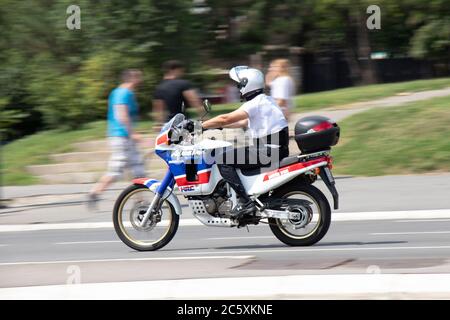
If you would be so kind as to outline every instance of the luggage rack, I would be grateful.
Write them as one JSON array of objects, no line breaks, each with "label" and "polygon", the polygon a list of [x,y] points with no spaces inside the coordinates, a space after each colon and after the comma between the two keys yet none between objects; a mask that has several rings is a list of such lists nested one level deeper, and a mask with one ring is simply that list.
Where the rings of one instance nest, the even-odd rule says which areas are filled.
[{"label": "luggage rack", "polygon": [[310,160],[311,158],[315,158],[323,156],[329,156],[331,149],[326,149],[328,150],[325,150],[313,153],[306,154],[302,155],[303,154],[298,155],[298,160],[302,162]]}]

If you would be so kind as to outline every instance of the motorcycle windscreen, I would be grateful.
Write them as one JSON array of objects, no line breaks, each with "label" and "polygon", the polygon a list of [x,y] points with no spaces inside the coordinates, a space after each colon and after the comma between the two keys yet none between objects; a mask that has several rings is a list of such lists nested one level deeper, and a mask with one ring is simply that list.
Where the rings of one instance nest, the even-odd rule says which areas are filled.
[{"label": "motorcycle windscreen", "polygon": [[170,129],[171,128],[176,126],[185,120],[185,116],[183,114],[179,113],[180,114],[177,114],[169,121],[162,127],[160,133],[164,132]]}]

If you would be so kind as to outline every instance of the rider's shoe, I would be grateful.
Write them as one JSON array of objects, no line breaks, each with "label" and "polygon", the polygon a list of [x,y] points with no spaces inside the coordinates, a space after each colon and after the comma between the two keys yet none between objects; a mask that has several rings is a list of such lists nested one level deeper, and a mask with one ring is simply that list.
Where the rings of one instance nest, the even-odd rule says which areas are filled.
[{"label": "rider's shoe", "polygon": [[88,210],[93,211],[97,210],[98,197],[95,193],[91,193],[89,194],[88,194],[86,203],[88,208]]},{"label": "rider's shoe", "polygon": [[245,203],[240,203],[234,208],[230,211],[230,214],[233,219],[237,219],[245,215],[251,214],[256,212],[257,210],[256,206],[252,200],[250,200]]}]

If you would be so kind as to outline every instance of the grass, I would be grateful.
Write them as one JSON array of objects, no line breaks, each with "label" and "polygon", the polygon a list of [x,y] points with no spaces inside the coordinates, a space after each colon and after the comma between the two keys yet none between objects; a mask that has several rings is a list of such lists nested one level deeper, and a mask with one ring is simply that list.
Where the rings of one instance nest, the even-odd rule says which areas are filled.
[{"label": "grass", "polygon": [[436,98],[399,107],[385,108],[369,111],[355,115],[341,122],[341,141],[334,149],[335,169],[336,173],[353,175],[374,176],[393,174],[406,174],[432,172],[450,172],[450,96],[442,98]]},{"label": "grass", "polygon": [[[44,131],[15,141],[3,147],[2,157],[4,172],[1,183],[5,185],[25,185],[38,183],[37,179],[26,172],[25,166],[50,163],[49,154],[73,151],[71,144],[77,142],[105,138],[106,124],[103,120],[85,125],[82,129],[69,131],[57,130]],[[412,123],[405,120],[396,125],[385,126],[383,121],[378,124],[380,128],[376,127],[376,123],[372,123],[372,113],[358,115],[348,120],[343,122],[343,138],[340,146],[336,147],[337,161],[336,167],[339,172],[353,174],[374,175],[397,172],[409,172],[404,168],[399,168],[399,163],[391,161],[397,156],[408,154],[414,151],[406,150],[412,142],[404,141],[392,147],[392,156],[388,151],[383,151],[387,159],[381,159],[373,154],[367,159],[367,163],[359,158],[360,153],[358,148],[380,147],[375,140],[364,146],[365,140],[355,135],[354,125],[361,129],[376,128],[378,135],[385,130],[390,133]],[[450,86],[450,78],[440,78],[442,79],[423,80],[389,84],[384,84],[350,88],[303,95],[296,98],[296,111],[303,111],[316,109],[385,97],[406,91],[410,92],[437,89]],[[432,157],[421,156],[419,160],[405,159],[404,163],[414,162],[410,172],[419,172],[439,169],[437,160],[442,161],[446,156],[448,164],[448,153],[449,145],[443,146],[435,141],[433,145],[429,145],[421,138],[417,136],[419,150],[434,150]],[[422,116],[441,124],[446,115],[447,123],[450,123],[446,110],[441,110],[442,115],[428,114],[428,109],[417,110],[426,103],[422,102],[411,109],[415,112],[421,112]],[[213,105],[212,114],[216,115],[236,109],[240,104]],[[390,121],[390,112],[396,113],[395,109],[377,111],[373,114],[374,120],[378,117],[384,121]],[[138,130],[149,131],[151,123],[144,121],[138,125]],[[386,138],[386,134],[381,134],[382,140],[386,143],[395,143]],[[387,168],[382,168],[385,160],[392,162]],[[448,129],[444,128],[442,132],[450,136]],[[404,116],[409,116],[403,111],[397,111]],[[353,155],[357,155],[356,159],[352,159]],[[429,135],[429,128],[425,133]],[[425,130],[426,126],[419,130]],[[450,105],[447,100],[447,107]],[[436,146],[440,148],[435,150]]]}]

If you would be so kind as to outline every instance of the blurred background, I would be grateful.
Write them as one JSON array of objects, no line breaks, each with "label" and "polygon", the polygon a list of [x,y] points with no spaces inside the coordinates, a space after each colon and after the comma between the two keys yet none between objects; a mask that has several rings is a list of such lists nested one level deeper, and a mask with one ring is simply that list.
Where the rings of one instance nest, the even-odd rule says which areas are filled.
[{"label": "blurred background", "polygon": [[[203,294],[202,288],[212,289],[210,297],[230,293],[230,299],[246,297],[248,287],[260,298],[293,298],[286,292],[286,284],[306,293],[301,297],[316,298],[304,283],[315,284],[316,293],[331,287],[332,299],[357,290],[370,289],[349,298],[449,298],[450,276],[450,0],[257,0],[0,0],[0,298],[27,297],[52,298],[45,286],[72,283],[72,267],[78,267],[84,283],[163,280],[229,277],[280,276],[256,286],[241,279],[195,283],[190,290],[168,281],[164,287],[133,292],[134,286],[107,286],[101,295],[93,286],[78,292],[82,298],[134,297],[187,298],[170,292],[180,290],[191,299]],[[167,170],[166,164],[151,154],[157,116],[153,112],[152,97],[163,76],[161,66],[166,60],[177,59],[186,65],[185,79],[191,82],[200,96],[212,101],[212,115],[232,111],[240,105],[235,86],[228,77],[228,70],[235,65],[249,65],[267,72],[272,61],[280,58],[290,60],[289,74],[296,86],[288,125],[292,131],[297,120],[308,115],[322,115],[335,119],[341,128],[341,140],[332,150],[334,175],[340,196],[340,209],[334,213],[331,232],[315,248],[286,248],[264,226],[247,229],[204,228],[196,224],[185,199],[179,196],[183,210],[179,232],[167,250],[137,254],[122,243],[112,230],[111,211],[118,196],[129,184],[128,176],[103,193],[97,211],[86,210],[89,189],[107,169],[110,152],[106,138],[107,95],[118,85],[121,72],[129,67],[143,70],[144,82],[136,92],[141,114],[136,130],[145,138],[139,149],[145,158],[148,177],[160,179]],[[347,274],[340,283],[327,278],[294,282],[281,277],[288,275],[334,275]],[[74,6],[80,9],[79,29],[73,19]],[[55,289],[56,298],[78,297]],[[291,140],[290,155],[299,154],[298,146]],[[330,197],[325,185],[320,181],[315,185]],[[386,284],[373,280],[378,272]],[[235,291],[221,290],[228,285]],[[410,279],[405,273],[418,274]],[[355,273],[364,277],[350,278]],[[243,135],[229,129],[230,134]],[[399,273],[398,277],[383,277]]]},{"label": "blurred background", "polygon": [[[45,0],[25,1],[2,0],[0,8],[0,126],[3,144],[7,144],[4,184],[26,184],[38,181],[23,170],[29,165],[50,163],[49,153],[70,151],[69,143],[103,137],[108,93],[117,85],[120,72],[126,68],[138,68],[144,71],[145,82],[138,94],[143,131],[150,129],[153,90],[162,77],[161,64],[168,59],[179,59],[187,65],[187,78],[194,83],[202,97],[208,97],[215,105],[216,114],[236,108],[236,97],[231,90],[226,70],[235,65],[249,65],[266,70],[273,58],[288,58],[291,63],[291,73],[297,88],[296,108],[298,112],[367,100],[417,90],[436,89],[449,86],[450,54],[450,8],[448,0],[383,0],[375,1],[351,0],[172,0],[86,1]],[[66,25],[68,7],[74,4],[81,8],[81,29],[69,30]],[[380,29],[369,30],[367,8],[374,4],[380,8]],[[411,82],[407,85],[377,86],[372,85],[434,78],[440,78],[433,82]],[[350,87],[365,88],[353,91],[329,91]],[[40,134],[30,141],[30,135]],[[330,94],[313,94],[325,91]]]}]

